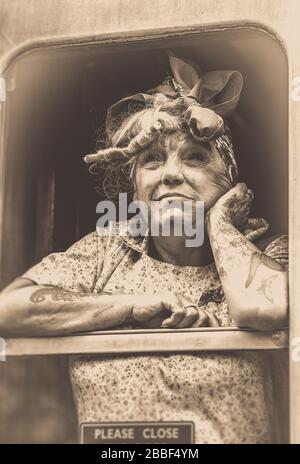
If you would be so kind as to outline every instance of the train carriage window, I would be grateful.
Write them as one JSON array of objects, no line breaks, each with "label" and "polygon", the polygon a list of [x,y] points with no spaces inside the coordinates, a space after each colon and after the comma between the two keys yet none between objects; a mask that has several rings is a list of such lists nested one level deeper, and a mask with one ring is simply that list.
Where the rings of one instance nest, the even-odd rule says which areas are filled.
[{"label": "train carriage window", "polygon": [[[29,49],[12,59],[5,70],[7,98],[2,115],[1,191],[0,246],[0,289],[6,285],[43,257],[53,251],[62,251],[96,227],[96,203],[103,198],[95,191],[93,182],[82,160],[84,154],[93,152],[96,141],[100,136],[108,106],[123,96],[154,87],[162,81],[169,69],[165,50],[172,49],[179,57],[192,59],[205,71],[220,69],[237,69],[243,74],[244,88],[232,127],[241,178],[255,191],[252,216],[265,218],[271,225],[271,234],[288,233],[288,68],[286,56],[280,42],[264,31],[253,27],[229,27],[175,34],[176,32],[137,38],[98,41],[94,43],[58,44]],[[67,367],[62,362],[57,368],[58,376]]]},{"label": "train carriage window", "polygon": [[171,48],[181,57],[192,58],[206,71],[217,69],[239,69],[244,76],[244,87],[236,120],[233,126],[234,137],[240,170],[240,178],[246,180],[256,193],[253,215],[268,219],[274,233],[287,232],[288,131],[287,124],[288,103],[287,98],[288,74],[286,57],[279,43],[264,32],[248,28],[239,30],[200,33],[185,37],[118,44],[104,44],[84,46],[45,48],[30,51],[13,60],[6,72],[8,98],[3,123],[5,140],[3,158],[2,206],[1,275],[2,287],[51,250],[63,250],[95,226],[95,204],[100,198],[93,188],[92,182],[82,161],[82,156],[94,149],[99,130],[103,126],[106,108],[121,96],[158,85],[168,70],[164,50]]}]

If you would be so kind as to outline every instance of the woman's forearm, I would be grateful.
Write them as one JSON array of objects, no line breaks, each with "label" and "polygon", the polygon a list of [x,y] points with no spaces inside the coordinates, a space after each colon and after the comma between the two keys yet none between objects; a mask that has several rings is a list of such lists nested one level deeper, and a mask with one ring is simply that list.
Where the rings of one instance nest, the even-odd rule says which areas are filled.
[{"label": "woman's forearm", "polygon": [[268,330],[284,326],[287,322],[288,300],[288,274],[284,266],[267,256],[234,227],[228,218],[220,213],[216,212],[208,217],[207,228],[216,265],[231,313],[238,325]]},{"label": "woman's forearm", "polygon": [[82,331],[88,331],[105,329],[115,327],[122,324],[131,316],[131,307],[130,301],[126,302],[126,296],[108,295],[74,292],[50,286],[43,286],[31,285],[0,295],[0,336],[33,336],[60,335]]}]

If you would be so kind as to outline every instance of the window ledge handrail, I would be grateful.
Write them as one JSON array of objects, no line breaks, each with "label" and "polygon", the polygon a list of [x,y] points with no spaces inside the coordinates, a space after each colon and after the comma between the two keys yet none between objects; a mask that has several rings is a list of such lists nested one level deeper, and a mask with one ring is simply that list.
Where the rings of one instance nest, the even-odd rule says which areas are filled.
[{"label": "window ledge handrail", "polygon": [[30,337],[6,338],[5,343],[6,357],[19,357],[53,355],[119,354],[123,353],[182,352],[260,350],[275,350],[288,348],[288,329],[283,329],[272,331],[261,331],[249,329],[241,329],[237,327],[216,327],[211,328],[161,329],[112,330],[78,333],[62,336]]}]

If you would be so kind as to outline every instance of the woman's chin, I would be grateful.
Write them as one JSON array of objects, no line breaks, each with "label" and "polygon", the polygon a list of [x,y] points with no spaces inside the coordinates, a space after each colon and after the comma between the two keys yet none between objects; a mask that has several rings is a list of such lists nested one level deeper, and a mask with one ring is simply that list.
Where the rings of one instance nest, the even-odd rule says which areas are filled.
[{"label": "woman's chin", "polygon": [[[194,218],[189,215],[185,214],[180,208],[173,208],[168,210],[168,213],[159,217],[152,218],[151,227],[151,234],[165,236],[184,236],[184,230],[189,226],[193,226]],[[159,230],[159,233],[156,232]]]}]

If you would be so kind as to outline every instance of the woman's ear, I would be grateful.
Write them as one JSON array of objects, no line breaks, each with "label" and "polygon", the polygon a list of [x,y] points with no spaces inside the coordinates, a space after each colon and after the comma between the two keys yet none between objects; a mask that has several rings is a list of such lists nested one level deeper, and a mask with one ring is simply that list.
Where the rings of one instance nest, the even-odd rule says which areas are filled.
[{"label": "woman's ear", "polygon": [[135,189],[134,187],[133,200],[136,201],[137,199],[137,194]]}]

